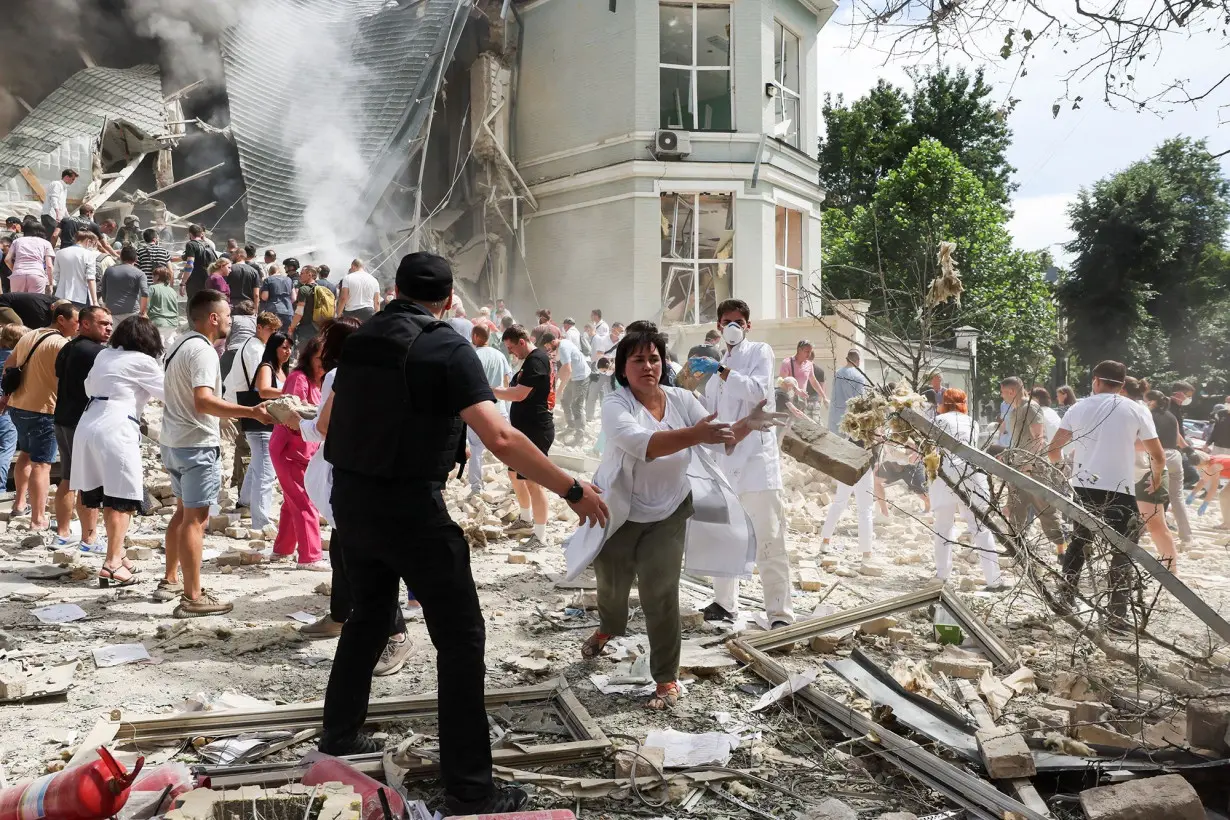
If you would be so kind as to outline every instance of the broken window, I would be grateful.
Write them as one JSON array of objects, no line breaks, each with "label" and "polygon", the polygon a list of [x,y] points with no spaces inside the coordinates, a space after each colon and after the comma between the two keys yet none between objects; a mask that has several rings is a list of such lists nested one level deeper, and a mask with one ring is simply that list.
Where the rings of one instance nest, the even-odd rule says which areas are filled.
[{"label": "broken window", "polygon": [[733,196],[729,194],[687,193],[662,193],[661,198],[663,322],[694,324],[716,321],[717,304],[730,297],[733,248]]},{"label": "broken window", "polygon": [[799,318],[804,314],[803,307],[804,303],[802,259],[803,255],[803,212],[779,206],[776,210],[775,267],[777,290],[778,318]]},{"label": "broken window", "polygon": [[778,91],[774,100],[775,122],[773,136],[796,148],[800,147],[801,102],[800,91],[800,37],[788,29],[779,21],[775,21],[775,69],[772,83]]},{"label": "broken window", "polygon": [[729,5],[690,3],[661,3],[660,8],[660,127],[696,131],[733,131],[731,64],[730,10]]}]

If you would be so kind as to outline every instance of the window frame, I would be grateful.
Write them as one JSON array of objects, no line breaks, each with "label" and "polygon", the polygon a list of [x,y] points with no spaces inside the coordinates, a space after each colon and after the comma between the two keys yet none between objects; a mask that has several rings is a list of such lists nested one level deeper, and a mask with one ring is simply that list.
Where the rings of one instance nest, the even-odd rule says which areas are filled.
[{"label": "window frame", "polygon": [[[733,224],[735,216],[738,192],[732,189],[702,190],[685,185],[680,189],[668,190],[664,185],[658,192],[658,209],[659,219],[663,215],[662,202],[666,197],[686,197],[690,202],[694,215],[690,232],[690,256],[677,258],[659,253],[659,273],[664,273],[666,265],[689,267],[692,275],[692,285],[689,298],[680,323],[685,324],[703,324],[709,321],[716,321],[716,316],[709,320],[701,315],[701,271],[703,266],[712,266],[717,270],[725,269],[725,276],[733,293],[734,256],[733,237],[730,255],[725,258],[700,258],[700,219],[701,197],[727,197],[729,201],[729,215]],[[663,314],[665,323],[666,300],[669,294],[666,281],[660,278],[659,283],[663,304]],[[717,296],[716,285],[713,293]],[[690,316],[694,321],[688,322]]]},{"label": "window frame", "polygon": [[[805,318],[804,303],[804,272],[803,267],[805,256],[808,212],[778,201],[775,206],[774,278],[775,284],[778,319]],[[800,268],[790,267],[790,213],[798,214],[799,232],[798,239],[799,261]],[[777,246],[778,236],[777,227],[779,215],[782,217],[781,248]],[[795,279],[797,283],[794,287],[794,297],[791,301],[789,293],[791,279]],[[790,308],[792,301],[794,310],[792,315]],[[778,262],[779,256],[782,262]]]},{"label": "window frame", "polygon": [[[774,17],[774,48],[773,75],[770,82],[777,89],[778,97],[772,103],[774,115],[773,129],[775,134],[779,122],[777,118],[779,107],[779,100],[791,99],[795,101],[798,113],[794,125],[794,140],[790,139],[789,135],[773,137],[792,147],[800,150],[803,139],[804,102],[802,93],[804,84],[802,37],[780,19]],[[798,64],[796,68],[799,87],[797,91],[789,89],[785,84],[786,66],[786,36],[794,37],[797,45]],[[782,54],[776,53],[777,35],[779,28],[782,33]]]},{"label": "window frame", "polygon": [[[659,20],[662,7],[688,8],[691,14],[692,54],[692,65],[665,63],[662,59],[662,35],[659,31],[659,57],[658,68],[659,90],[659,128],[701,133],[736,133],[736,94],[733,57],[735,51],[732,0],[658,0]],[[698,96],[699,76],[700,71],[713,72],[726,72],[728,79],[730,106],[730,127],[726,129],[708,129],[701,127],[700,118],[701,114]],[[698,9],[703,8],[723,8],[727,15],[727,26],[730,31],[726,66],[707,66],[699,64]],[[691,123],[683,126],[662,125],[661,114],[661,91],[662,73],[664,69],[689,72],[689,102],[693,110],[689,112]]]}]

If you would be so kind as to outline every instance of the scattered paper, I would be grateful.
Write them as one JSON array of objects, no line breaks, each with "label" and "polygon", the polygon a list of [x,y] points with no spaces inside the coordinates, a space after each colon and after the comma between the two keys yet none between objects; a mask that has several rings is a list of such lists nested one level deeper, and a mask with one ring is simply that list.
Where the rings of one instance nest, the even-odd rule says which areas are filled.
[{"label": "scattered paper", "polygon": [[791,674],[787,680],[764,694],[750,710],[754,712],[759,711],[789,695],[796,693],[814,681],[819,671],[816,667],[800,673]]},{"label": "scattered paper", "polygon": [[656,689],[656,685],[652,683],[647,685],[635,684],[612,684],[610,675],[594,674],[589,677],[596,689],[604,695],[623,694],[652,694]]},{"label": "scattered paper", "polygon": [[76,604],[69,603],[48,606],[31,610],[29,612],[44,624],[55,624],[70,623],[88,617],[86,611]]},{"label": "scattered paper", "polygon": [[736,735],[718,732],[695,734],[681,732],[672,729],[654,730],[648,733],[644,746],[661,748],[665,750],[664,768],[685,768],[709,764],[724,765],[729,762],[732,752],[739,746],[740,738]]},{"label": "scattered paper", "polygon": [[137,662],[152,661],[151,657],[143,644],[120,644],[97,648],[92,651],[93,657],[98,668],[105,668]]},{"label": "scattered paper", "polygon": [[290,739],[295,733],[283,730],[265,732],[218,740],[201,747],[199,753],[203,759],[213,764],[224,765],[244,762],[275,743]]},{"label": "scattered paper", "polygon": [[305,624],[312,624],[317,621],[317,617],[309,613],[302,611],[298,611],[285,616],[287,617]]}]

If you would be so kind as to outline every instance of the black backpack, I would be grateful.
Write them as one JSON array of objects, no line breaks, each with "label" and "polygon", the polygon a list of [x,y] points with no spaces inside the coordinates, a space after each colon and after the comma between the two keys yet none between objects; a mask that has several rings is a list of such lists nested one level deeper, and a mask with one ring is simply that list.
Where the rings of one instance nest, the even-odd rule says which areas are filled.
[{"label": "black backpack", "polygon": [[219,259],[218,255],[212,248],[201,240],[190,240],[189,245],[195,244],[199,250],[195,250],[192,254],[194,260],[193,275],[197,276],[198,274],[208,276],[208,270],[211,265]]}]

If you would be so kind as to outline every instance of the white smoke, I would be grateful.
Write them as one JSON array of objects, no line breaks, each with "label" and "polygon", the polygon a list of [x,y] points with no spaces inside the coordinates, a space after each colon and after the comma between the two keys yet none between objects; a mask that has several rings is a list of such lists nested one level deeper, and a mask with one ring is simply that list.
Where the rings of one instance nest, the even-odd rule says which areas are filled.
[{"label": "white smoke", "polygon": [[[140,35],[158,40],[162,44],[164,55],[164,70],[170,83],[185,86],[202,79],[215,88],[224,82],[221,58],[217,43],[218,39],[226,29],[240,22],[240,14],[246,4],[240,0],[211,0],[207,3],[196,0],[128,0],[127,16]],[[70,3],[74,0],[56,0],[62,3]]]}]

